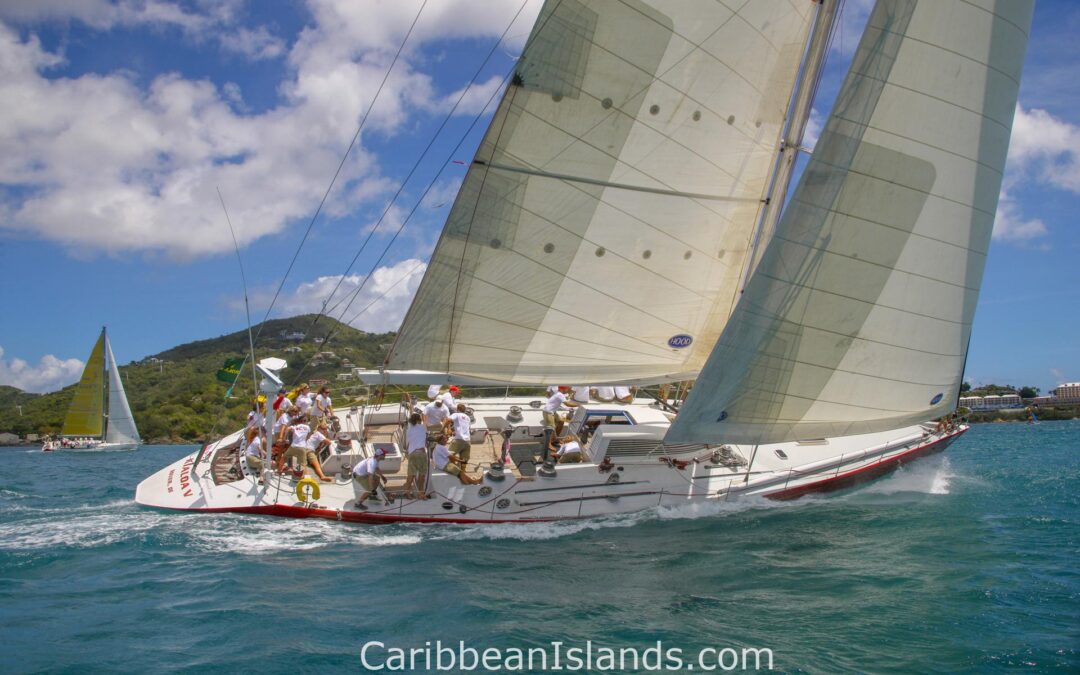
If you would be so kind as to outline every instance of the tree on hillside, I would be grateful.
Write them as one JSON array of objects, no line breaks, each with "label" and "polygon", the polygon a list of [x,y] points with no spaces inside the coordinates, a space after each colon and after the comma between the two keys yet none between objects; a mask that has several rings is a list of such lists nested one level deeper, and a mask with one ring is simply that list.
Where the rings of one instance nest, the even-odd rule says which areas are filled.
[{"label": "tree on hillside", "polygon": [[1019,395],[1025,399],[1038,397],[1040,390],[1038,387],[1024,386],[1019,391]]},{"label": "tree on hillside", "polygon": [[969,392],[972,388],[971,384],[967,382],[963,382],[960,388],[960,393],[963,394]]}]

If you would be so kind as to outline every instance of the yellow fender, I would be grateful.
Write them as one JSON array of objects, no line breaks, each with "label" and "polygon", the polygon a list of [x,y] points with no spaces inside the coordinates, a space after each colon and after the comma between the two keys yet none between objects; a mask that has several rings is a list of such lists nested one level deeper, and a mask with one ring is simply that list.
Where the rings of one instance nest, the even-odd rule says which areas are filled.
[{"label": "yellow fender", "polygon": [[296,495],[299,500],[305,503],[309,501],[308,493],[304,488],[310,485],[310,501],[317,501],[320,497],[320,484],[310,477],[305,477],[297,483],[295,490]]}]

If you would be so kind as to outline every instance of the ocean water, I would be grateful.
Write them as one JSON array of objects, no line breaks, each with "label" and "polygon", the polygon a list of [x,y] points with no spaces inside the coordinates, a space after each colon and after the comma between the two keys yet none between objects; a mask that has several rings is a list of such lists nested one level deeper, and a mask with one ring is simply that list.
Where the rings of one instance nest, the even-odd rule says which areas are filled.
[{"label": "ocean water", "polygon": [[361,649],[375,639],[367,665],[385,664],[391,647],[421,648],[429,641],[477,648],[547,648],[553,640],[584,648],[678,648],[697,673],[699,649],[770,649],[779,672],[1080,672],[1080,422],[1048,422],[1038,425],[977,425],[943,455],[921,460],[879,481],[848,492],[781,503],[759,500],[574,523],[443,527],[409,525],[372,527],[258,517],[169,513],[135,506],[133,488],[146,475],[190,451],[190,447],[149,447],[123,454],[44,454],[28,448],[0,449],[0,672],[364,672]]}]

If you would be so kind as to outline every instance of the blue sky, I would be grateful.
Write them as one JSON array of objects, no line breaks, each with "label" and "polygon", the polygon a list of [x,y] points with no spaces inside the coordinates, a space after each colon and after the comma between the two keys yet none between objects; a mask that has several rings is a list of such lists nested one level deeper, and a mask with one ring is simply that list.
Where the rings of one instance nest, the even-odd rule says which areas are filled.
[{"label": "blue sky", "polygon": [[[240,330],[244,325],[239,273],[216,189],[221,190],[242,248],[255,319],[261,318],[353,134],[420,7],[420,2],[290,1],[42,0],[34,3],[0,2],[0,236],[2,327],[0,331],[0,382],[33,391],[48,391],[75,380],[101,325],[108,324],[118,358],[125,363],[185,342]],[[438,127],[479,68],[479,75],[341,287],[361,291],[346,319],[366,330],[395,330],[415,289],[465,167],[484,125],[474,129],[458,152],[453,150],[509,71],[539,7],[531,0],[511,26],[523,0],[430,0],[425,7],[285,285],[274,315],[318,311]],[[971,345],[967,376],[974,381],[1036,385],[1047,390],[1062,381],[1080,379],[1080,244],[1075,219],[1080,204],[1080,2],[1041,0],[1037,6],[1003,195]],[[848,0],[813,117],[824,120],[871,3]],[[430,181],[441,175],[367,284],[362,280]],[[385,298],[354,319],[357,311],[385,293]],[[508,36],[480,67],[504,30]]]}]

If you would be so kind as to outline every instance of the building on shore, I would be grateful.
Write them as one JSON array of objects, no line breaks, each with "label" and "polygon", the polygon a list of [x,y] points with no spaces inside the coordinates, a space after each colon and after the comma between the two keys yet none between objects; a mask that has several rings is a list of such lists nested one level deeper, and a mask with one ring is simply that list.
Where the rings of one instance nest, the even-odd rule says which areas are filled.
[{"label": "building on shore", "polygon": [[1063,383],[1051,391],[1051,398],[1060,399],[1064,402],[1080,402],[1080,382],[1074,382],[1072,383]]},{"label": "building on shore", "polygon": [[1014,393],[1009,394],[981,396],[968,396],[959,398],[959,405],[968,408],[973,411],[994,410],[1022,407],[1023,402],[1020,396]]}]

